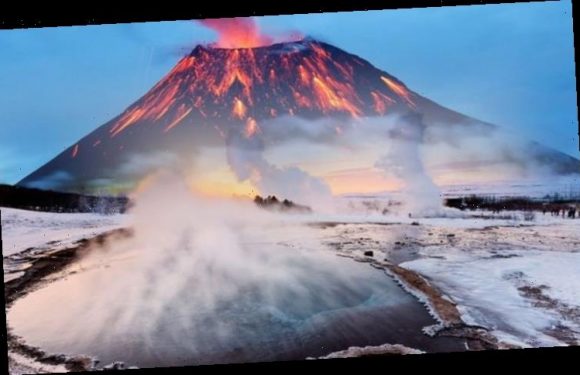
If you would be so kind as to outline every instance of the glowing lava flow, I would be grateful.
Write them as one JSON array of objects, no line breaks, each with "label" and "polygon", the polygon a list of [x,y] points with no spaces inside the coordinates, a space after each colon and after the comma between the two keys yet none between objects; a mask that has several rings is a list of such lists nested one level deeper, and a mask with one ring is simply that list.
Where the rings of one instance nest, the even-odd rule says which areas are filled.
[{"label": "glowing lava flow", "polygon": [[259,131],[259,128],[255,119],[249,117],[246,123],[245,132],[245,137],[250,138]]},{"label": "glowing lava flow", "polygon": [[111,138],[138,124],[147,123],[149,128],[159,127],[166,133],[185,123],[216,128],[212,122],[230,120],[232,128],[225,124],[219,126],[220,137],[232,129],[237,129],[249,137],[257,133],[257,123],[266,119],[283,115],[313,117],[340,115],[352,117],[384,115],[394,106],[414,108],[413,95],[404,85],[388,78],[384,74],[365,61],[326,44],[311,40],[305,40],[298,42],[275,44],[267,47],[230,49],[198,46],[187,56],[181,59],[176,66],[143,97],[129,108],[110,124],[108,131]]},{"label": "glowing lava flow", "polygon": [[412,101],[410,92],[403,86],[381,75],[381,79],[386,83],[388,87],[405,100],[412,106],[415,106],[414,102]]},{"label": "glowing lava flow", "polygon": [[181,122],[192,110],[192,108],[188,108],[190,109],[185,110],[183,114],[179,115],[176,119],[165,128],[164,132],[166,132],[170,130],[175,126]]},{"label": "glowing lava flow", "polygon": [[233,109],[232,114],[239,119],[243,119],[245,117],[246,113],[246,107],[242,101],[240,99],[236,98],[234,101],[234,105]]}]

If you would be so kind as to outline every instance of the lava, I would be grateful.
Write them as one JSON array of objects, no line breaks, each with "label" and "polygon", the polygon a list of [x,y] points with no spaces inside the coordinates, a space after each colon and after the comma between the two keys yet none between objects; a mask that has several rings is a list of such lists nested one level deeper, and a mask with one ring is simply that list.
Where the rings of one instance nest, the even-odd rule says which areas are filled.
[{"label": "lava", "polygon": [[249,138],[253,137],[259,130],[256,120],[250,117],[247,121],[246,124],[245,131],[245,135],[248,139]]},{"label": "lava", "polygon": [[374,104],[374,108],[377,113],[382,115],[386,114],[387,106],[395,102],[392,99],[385,95],[381,93],[376,91],[372,91],[371,93],[373,100]]},{"label": "lava", "polygon": [[388,87],[405,100],[409,104],[414,107],[415,105],[411,98],[411,95],[409,91],[402,85],[395,82],[394,81],[383,76],[381,76],[381,79],[386,83]]},{"label": "lava", "polygon": [[[330,110],[335,109],[346,111],[355,117],[361,112],[355,105],[346,99],[339,96],[336,90],[329,86],[327,81],[322,80],[317,77],[313,77],[313,85],[320,108],[326,113],[330,112]],[[332,83],[337,84],[337,82],[331,82]]]},{"label": "lava", "polygon": [[192,110],[192,108],[184,109],[184,107],[181,107],[181,109],[183,113],[178,115],[178,117],[165,128],[164,132],[166,132],[170,130],[175,126],[179,124]]},{"label": "lava", "polygon": [[77,143],[73,148],[71,155],[72,158],[75,158],[77,155],[79,150],[79,146]]},{"label": "lava", "polygon": [[239,99],[235,98],[233,107],[232,114],[239,119],[243,119],[245,117],[247,109],[243,102]]}]

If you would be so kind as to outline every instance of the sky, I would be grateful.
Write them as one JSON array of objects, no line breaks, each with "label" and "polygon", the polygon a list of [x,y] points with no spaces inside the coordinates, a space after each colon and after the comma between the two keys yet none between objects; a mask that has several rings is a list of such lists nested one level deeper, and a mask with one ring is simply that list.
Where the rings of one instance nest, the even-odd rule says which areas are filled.
[{"label": "sky", "polygon": [[[398,78],[414,91],[458,112],[501,126],[571,155],[578,156],[577,110],[571,1],[490,5],[259,17],[257,21],[263,32],[275,35],[295,31],[335,45],[361,57]],[[93,130],[117,115],[146,92],[173,67],[180,58],[197,44],[216,40],[215,32],[191,21],[167,22],[10,30],[0,30],[0,183],[15,183]]]}]

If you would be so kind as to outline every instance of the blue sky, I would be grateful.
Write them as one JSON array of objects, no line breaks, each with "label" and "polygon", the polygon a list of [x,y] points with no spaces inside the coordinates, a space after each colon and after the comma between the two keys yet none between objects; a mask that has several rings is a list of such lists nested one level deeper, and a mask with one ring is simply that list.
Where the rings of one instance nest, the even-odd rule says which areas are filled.
[{"label": "blue sky", "polygon": [[[275,34],[295,30],[330,43],[362,57],[405,82],[411,89],[445,106],[473,117],[500,125],[574,156],[578,155],[577,117],[571,1],[554,2],[511,4],[263,17],[257,20],[264,32]],[[199,43],[216,40],[213,32],[193,22],[170,22],[12,30],[0,30],[0,183],[14,183],[102,124],[118,114],[155,84],[177,61],[184,53]]]}]

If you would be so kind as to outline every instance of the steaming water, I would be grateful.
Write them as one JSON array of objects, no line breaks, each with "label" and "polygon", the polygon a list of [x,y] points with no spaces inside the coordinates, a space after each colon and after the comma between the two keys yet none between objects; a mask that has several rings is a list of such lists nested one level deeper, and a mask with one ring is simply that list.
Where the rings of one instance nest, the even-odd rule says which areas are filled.
[{"label": "steaming water", "polygon": [[[421,328],[434,323],[423,307],[383,272],[363,263],[336,256],[332,252],[307,251],[271,243],[254,243],[253,246],[272,249],[286,257],[286,273],[295,275],[291,286],[270,277],[254,278],[240,286],[241,292],[219,299],[212,305],[204,305],[203,290],[196,289],[194,275],[163,309],[158,319],[150,319],[146,303],[132,320],[123,320],[124,327],[118,330],[115,309],[123,308],[123,293],[116,290],[115,279],[139,260],[136,251],[114,253],[101,251],[98,255],[82,259],[70,268],[67,276],[51,283],[17,301],[8,313],[9,324],[15,334],[25,339],[27,343],[53,353],[96,355],[103,365],[118,360],[130,365],[145,367],[301,359],[311,356],[320,356],[352,346],[377,345],[385,343],[398,343],[429,351],[463,350],[462,342],[449,338],[429,338],[420,332]],[[109,291],[116,299],[103,303],[93,297]],[[100,327],[104,315],[110,320],[109,329]]]}]

